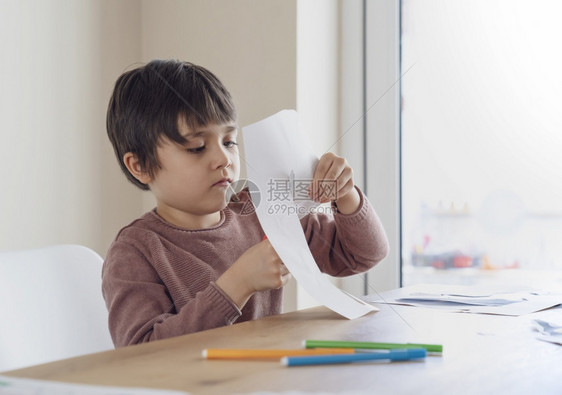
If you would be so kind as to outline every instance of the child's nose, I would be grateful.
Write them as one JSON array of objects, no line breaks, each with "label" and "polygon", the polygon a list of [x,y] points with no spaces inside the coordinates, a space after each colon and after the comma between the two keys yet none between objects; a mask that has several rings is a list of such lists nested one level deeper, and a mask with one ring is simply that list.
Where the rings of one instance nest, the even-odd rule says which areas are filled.
[{"label": "child's nose", "polygon": [[226,147],[223,146],[219,144],[215,150],[213,157],[213,168],[219,168],[226,167],[230,166],[232,162],[227,150]]}]

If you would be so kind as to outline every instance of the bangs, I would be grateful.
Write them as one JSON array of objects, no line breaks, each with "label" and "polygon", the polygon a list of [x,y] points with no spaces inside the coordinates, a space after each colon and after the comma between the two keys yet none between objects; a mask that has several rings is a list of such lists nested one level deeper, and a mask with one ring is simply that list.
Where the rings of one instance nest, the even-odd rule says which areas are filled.
[{"label": "bangs", "polygon": [[164,115],[158,118],[164,123],[159,125],[162,135],[175,142],[182,144],[187,140],[179,133],[178,123],[181,118],[191,130],[206,125],[210,123],[221,124],[238,121],[234,104],[230,94],[216,77],[205,69],[189,63],[180,63],[174,73],[170,73],[170,77],[166,79],[160,78],[166,87],[163,91],[166,97],[161,102],[167,104],[161,109]]}]

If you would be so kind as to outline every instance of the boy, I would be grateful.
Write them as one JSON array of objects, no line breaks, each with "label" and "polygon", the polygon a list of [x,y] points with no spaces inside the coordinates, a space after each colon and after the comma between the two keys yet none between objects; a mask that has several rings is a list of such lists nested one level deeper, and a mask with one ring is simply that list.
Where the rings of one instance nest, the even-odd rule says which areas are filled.
[{"label": "boy", "polygon": [[[142,189],[151,191],[156,198],[157,207],[122,229],[109,249],[103,268],[103,292],[109,311],[109,328],[116,347],[185,334],[280,313],[282,302],[282,288],[291,276],[265,236],[255,214],[240,211],[251,197],[244,191],[229,203],[225,197],[230,184],[238,179],[240,163],[237,146],[237,116],[230,94],[218,79],[206,69],[186,62],[155,60],[142,67],[126,72],[117,80],[107,113],[107,131],[122,170],[130,181]],[[388,245],[384,231],[374,211],[365,197],[353,184],[352,171],[345,160],[327,153],[319,161],[313,180],[336,180],[337,191],[333,205],[338,209],[335,215],[310,214],[301,221],[313,256],[323,272],[336,276],[345,276],[369,270],[387,254]],[[321,196],[313,189],[311,197],[320,202],[330,201],[330,197]]]}]

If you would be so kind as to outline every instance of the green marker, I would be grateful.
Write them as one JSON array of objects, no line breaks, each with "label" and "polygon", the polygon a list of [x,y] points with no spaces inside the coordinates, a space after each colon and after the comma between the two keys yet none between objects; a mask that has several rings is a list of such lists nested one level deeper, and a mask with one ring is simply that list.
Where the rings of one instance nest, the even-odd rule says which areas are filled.
[{"label": "green marker", "polygon": [[305,340],[304,344],[306,348],[343,348],[366,349],[383,349],[387,350],[394,349],[403,349],[424,348],[427,352],[442,353],[443,347],[442,345],[428,344],[398,343],[361,342],[351,341],[340,341],[318,340]]}]

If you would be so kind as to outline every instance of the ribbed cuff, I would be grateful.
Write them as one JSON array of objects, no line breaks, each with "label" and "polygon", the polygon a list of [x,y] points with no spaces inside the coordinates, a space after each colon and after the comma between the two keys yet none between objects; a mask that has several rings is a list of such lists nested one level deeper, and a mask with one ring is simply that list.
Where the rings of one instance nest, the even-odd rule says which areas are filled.
[{"label": "ribbed cuff", "polygon": [[226,326],[231,324],[242,315],[242,312],[226,293],[219,287],[213,282],[211,282],[209,287],[204,291],[206,297],[208,297],[211,305],[219,311],[216,312],[224,317],[225,322]]},{"label": "ribbed cuff", "polygon": [[345,224],[354,225],[359,223],[365,220],[369,214],[370,209],[370,205],[368,201],[365,197],[362,191],[356,186],[355,187],[358,192],[360,197],[360,201],[358,209],[354,212],[350,214],[342,214],[337,208],[334,201],[331,205],[336,213],[335,217],[337,218],[338,222]]}]

